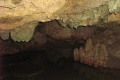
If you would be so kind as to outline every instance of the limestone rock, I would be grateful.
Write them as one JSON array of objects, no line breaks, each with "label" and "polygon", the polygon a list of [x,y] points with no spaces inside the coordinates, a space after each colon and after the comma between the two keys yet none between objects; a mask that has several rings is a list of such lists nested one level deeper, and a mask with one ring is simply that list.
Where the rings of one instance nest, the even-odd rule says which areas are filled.
[{"label": "limestone rock", "polygon": [[21,41],[25,42],[23,41],[27,42],[31,39],[34,33],[35,28],[37,24],[36,22],[32,22],[30,23],[29,23],[25,25],[22,26],[24,27],[16,28],[16,29],[11,31],[10,35],[13,40],[16,41],[21,42]]},{"label": "limestone rock", "polygon": [[11,30],[4,30],[0,31],[0,37],[4,40],[5,40],[9,39],[9,35]]},{"label": "limestone rock", "polygon": [[0,3],[0,28],[3,29],[10,29],[14,28],[18,26],[20,26],[31,21],[34,21],[35,20],[43,22],[48,21],[52,19],[53,16],[54,18],[54,13],[59,9],[65,4],[65,0],[1,0]]},{"label": "limestone rock", "polygon": [[[86,26],[87,25],[91,25],[99,23],[100,21],[104,21],[104,20],[109,17],[107,16],[111,14],[109,13],[114,13],[118,14],[120,11],[120,0],[84,0],[1,0],[0,3],[0,29],[12,29],[16,27],[21,26],[31,21],[37,21],[44,22],[49,21],[54,19],[58,19],[62,20],[65,24],[67,24],[71,27],[77,28],[78,26],[82,25]],[[116,20],[119,21],[120,19]]]},{"label": "limestone rock", "polygon": [[[26,36],[24,35],[23,37],[24,32],[33,33],[34,27],[32,31],[30,28],[24,27],[22,26],[27,24],[33,26],[30,22],[45,22],[57,19],[61,25],[66,26],[72,28],[77,28],[80,26],[96,25],[100,23],[116,22],[120,23],[120,0],[80,0],[34,0],[1,0],[0,3],[0,32],[1,38],[3,38],[5,40],[9,38],[9,32],[10,34],[9,30],[13,29],[13,31],[11,33],[11,38],[16,41],[26,41],[30,40],[32,34],[30,35],[27,34]],[[58,34],[57,35],[59,37],[66,38],[66,36],[70,37],[71,35],[71,30],[68,28],[66,28],[63,30]],[[23,27],[22,30],[20,30],[20,27]],[[2,31],[8,31],[3,33]],[[16,35],[17,32],[20,35]],[[59,36],[63,34],[66,34],[62,36]],[[55,36],[57,36],[56,35],[52,35]],[[22,39],[21,37],[22,35]],[[16,39],[17,36],[17,40]],[[29,23],[31,24],[28,24]],[[23,30],[25,31],[22,31]],[[57,33],[57,30],[56,31]],[[31,31],[33,32],[30,32]],[[26,38],[28,39],[25,39]]]}]

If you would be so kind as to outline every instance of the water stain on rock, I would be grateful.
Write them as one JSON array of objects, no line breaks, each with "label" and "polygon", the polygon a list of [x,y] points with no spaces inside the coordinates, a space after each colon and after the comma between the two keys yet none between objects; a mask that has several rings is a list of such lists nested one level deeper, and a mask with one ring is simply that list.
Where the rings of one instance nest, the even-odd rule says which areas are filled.
[{"label": "water stain on rock", "polygon": [[6,24],[9,23],[7,24],[12,23],[13,23],[21,21],[23,18],[21,17],[6,17],[4,18],[0,18],[0,23]]}]

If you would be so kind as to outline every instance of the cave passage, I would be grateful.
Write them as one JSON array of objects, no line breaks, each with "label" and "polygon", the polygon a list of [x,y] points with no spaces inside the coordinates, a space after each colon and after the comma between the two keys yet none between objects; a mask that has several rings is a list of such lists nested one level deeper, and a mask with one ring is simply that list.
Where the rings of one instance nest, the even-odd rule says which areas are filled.
[{"label": "cave passage", "polygon": [[[57,47],[54,49],[49,48],[49,47],[45,50],[40,50],[40,51],[32,49],[34,50],[31,50],[25,51],[12,55],[7,55],[2,57],[3,63],[2,61],[3,71],[2,77],[0,79],[3,80],[119,80],[120,78],[120,70],[116,69],[102,68],[101,67],[97,68],[91,67],[87,65],[79,63],[80,62],[75,62],[72,57],[72,54],[70,54],[72,48],[70,49],[66,49],[69,47],[64,45],[61,49],[59,46],[59,50]],[[70,55],[68,55],[69,53]],[[66,50],[68,51],[65,51]]]},{"label": "cave passage", "polygon": [[120,0],[1,0],[0,3],[0,80],[120,80]]},{"label": "cave passage", "polygon": [[120,78],[120,57],[119,53],[120,49],[120,37],[119,39],[120,33],[120,28],[119,26],[120,24],[116,25],[110,24],[104,25],[104,27],[100,27],[92,26],[82,27],[82,26],[77,29],[70,28],[68,27],[64,27],[59,24],[58,21],[54,20],[49,22],[43,23],[39,23],[39,24],[36,28],[34,34],[32,38],[29,42],[15,42],[9,38],[8,40],[4,40],[0,39],[0,80],[119,80]]}]

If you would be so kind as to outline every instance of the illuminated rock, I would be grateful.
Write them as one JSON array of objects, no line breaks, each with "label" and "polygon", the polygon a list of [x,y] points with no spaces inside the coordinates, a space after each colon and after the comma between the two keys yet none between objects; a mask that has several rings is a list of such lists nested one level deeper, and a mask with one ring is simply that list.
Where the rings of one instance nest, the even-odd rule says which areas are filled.
[{"label": "illuminated rock", "polygon": [[31,0],[1,0],[0,3],[0,28],[3,29],[12,29],[16,27],[21,26],[31,21],[37,21],[44,22],[49,21],[55,19],[60,19],[64,24],[68,24],[71,28],[72,27],[76,28],[81,25],[87,26],[85,25],[91,25],[99,23],[100,21],[104,21],[110,14],[110,13],[114,13],[118,14],[120,11],[120,0],[84,0],[39,0],[35,1]]}]

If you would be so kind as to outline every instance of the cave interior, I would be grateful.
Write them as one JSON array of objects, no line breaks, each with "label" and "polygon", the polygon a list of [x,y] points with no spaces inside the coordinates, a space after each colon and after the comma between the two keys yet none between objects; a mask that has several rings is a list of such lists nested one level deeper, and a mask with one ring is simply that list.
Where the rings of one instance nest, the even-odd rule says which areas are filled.
[{"label": "cave interior", "polygon": [[[111,54],[120,48],[119,47],[120,41],[119,43],[120,30],[119,28],[120,24],[114,23],[114,22],[105,24],[107,23],[97,25],[101,27],[96,27],[96,25],[91,26],[81,26],[76,29],[74,28],[70,28],[68,24],[67,27],[62,26],[57,20],[52,20],[54,21],[44,22],[39,22],[35,29],[34,34],[31,40],[27,42],[16,42],[14,41],[10,38],[6,40],[4,40],[0,39],[1,63],[0,61],[1,67],[1,80],[119,80],[120,78],[120,72],[119,67],[120,69],[120,64],[119,55],[117,59],[116,56]],[[98,53],[94,53],[95,49],[99,50]],[[96,54],[99,56],[94,56],[94,54]],[[97,45],[98,49],[96,47]],[[84,55],[79,55],[82,54]]]}]

